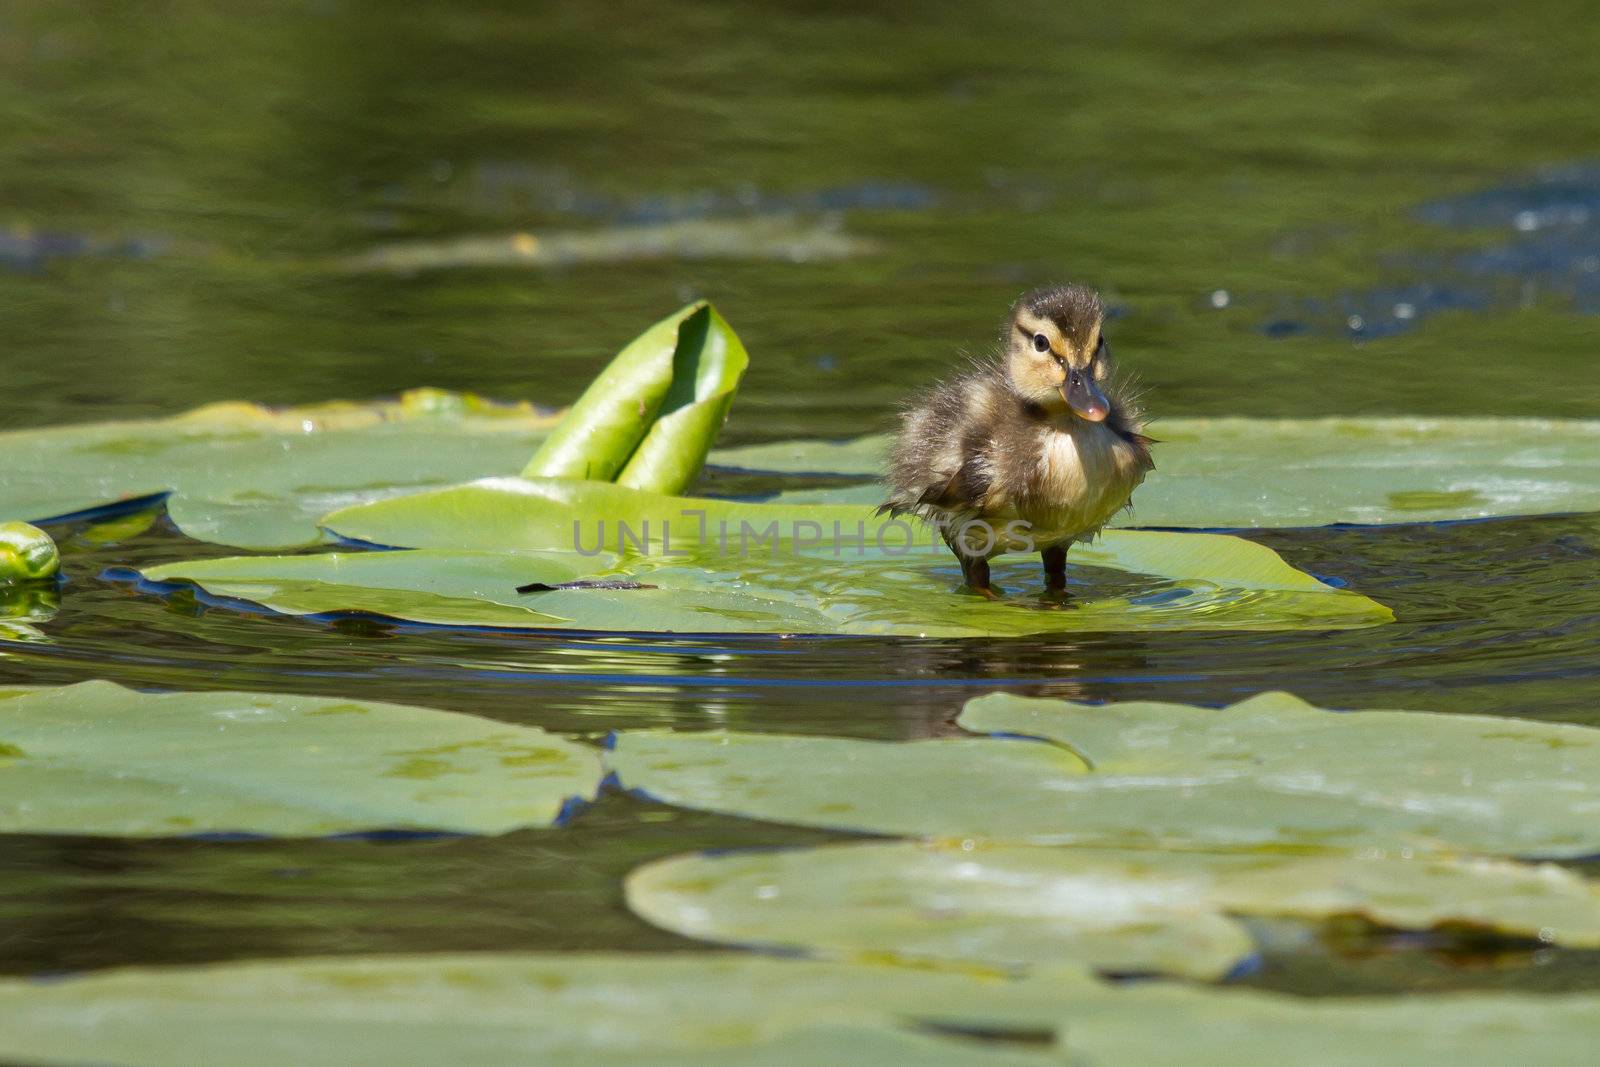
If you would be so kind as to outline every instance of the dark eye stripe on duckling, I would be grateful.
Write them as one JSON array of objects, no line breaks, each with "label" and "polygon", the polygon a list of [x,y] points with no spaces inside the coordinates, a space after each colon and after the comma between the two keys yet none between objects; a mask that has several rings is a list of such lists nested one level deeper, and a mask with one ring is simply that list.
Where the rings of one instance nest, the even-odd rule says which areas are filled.
[{"label": "dark eye stripe on duckling", "polygon": [[1037,348],[1036,339],[1043,335],[1049,342],[1048,351],[1065,364],[1080,370],[1088,368],[1094,361],[1097,356],[1104,354],[1105,347],[1105,339],[1097,324],[1093,335],[1096,339],[1094,345],[1086,347],[1082,353],[1072,349],[1067,338],[1063,337],[1058,340],[1050,340],[1048,335],[1041,332],[1037,326],[1020,321],[1014,323],[1016,331],[1027,339],[1029,346],[1041,355],[1048,350]]}]

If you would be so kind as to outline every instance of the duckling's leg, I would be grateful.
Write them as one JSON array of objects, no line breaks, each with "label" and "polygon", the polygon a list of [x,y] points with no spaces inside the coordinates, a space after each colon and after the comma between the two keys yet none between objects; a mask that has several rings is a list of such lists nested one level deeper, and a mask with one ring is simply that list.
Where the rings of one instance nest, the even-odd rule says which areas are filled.
[{"label": "duckling's leg", "polygon": [[1042,549],[1042,556],[1046,588],[1050,593],[1061,593],[1065,591],[1066,585],[1065,570],[1067,551],[1067,545],[1054,545]]},{"label": "duckling's leg", "polygon": [[964,585],[972,591],[988,599],[999,599],[1000,592],[991,585],[989,564],[986,557],[969,555],[965,550],[960,536],[947,525],[940,530],[947,546],[956,557],[961,566],[964,580]]},{"label": "duckling's leg", "polygon": [[991,586],[989,565],[987,559],[966,557],[958,555],[962,568],[966,586],[976,593],[988,599],[999,599],[999,593]]}]

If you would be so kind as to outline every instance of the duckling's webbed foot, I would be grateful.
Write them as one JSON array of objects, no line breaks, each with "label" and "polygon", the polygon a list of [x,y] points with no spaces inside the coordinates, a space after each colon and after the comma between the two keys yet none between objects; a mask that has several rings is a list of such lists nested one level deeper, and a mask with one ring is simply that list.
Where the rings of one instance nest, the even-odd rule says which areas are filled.
[{"label": "duckling's webbed foot", "polygon": [[990,582],[990,570],[987,560],[980,558],[971,558],[957,555],[961,564],[966,587],[986,599],[999,599],[1000,593]]},{"label": "duckling's webbed foot", "polygon": [[1063,545],[1045,547],[1041,552],[1042,557],[1046,590],[1051,593],[1063,593],[1066,588],[1065,568],[1066,564],[1067,547]]}]

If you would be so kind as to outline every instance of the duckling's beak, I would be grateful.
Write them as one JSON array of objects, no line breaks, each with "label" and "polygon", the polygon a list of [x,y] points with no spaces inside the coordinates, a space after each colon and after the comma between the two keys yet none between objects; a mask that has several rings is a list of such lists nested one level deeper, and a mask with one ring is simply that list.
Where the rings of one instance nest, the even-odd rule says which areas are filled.
[{"label": "duckling's beak", "polygon": [[1107,418],[1110,408],[1109,402],[1091,376],[1086,373],[1072,373],[1060,388],[1061,395],[1075,415],[1092,422],[1102,422]]}]

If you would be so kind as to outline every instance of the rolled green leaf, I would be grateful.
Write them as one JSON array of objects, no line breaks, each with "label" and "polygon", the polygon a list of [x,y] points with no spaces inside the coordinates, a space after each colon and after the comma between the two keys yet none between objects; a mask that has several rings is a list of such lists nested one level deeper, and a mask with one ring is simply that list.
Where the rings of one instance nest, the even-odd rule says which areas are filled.
[{"label": "rolled green leaf", "polygon": [[654,325],[625,347],[599,375],[529,462],[523,476],[605,481],[661,493],[680,493],[691,485],[703,465],[749,360],[744,347],[727,322],[706,302],[696,302]]},{"label": "rolled green leaf", "polygon": [[59,551],[52,538],[41,529],[23,522],[0,523],[0,585],[14,583],[38,581],[54,577],[60,569]]}]

